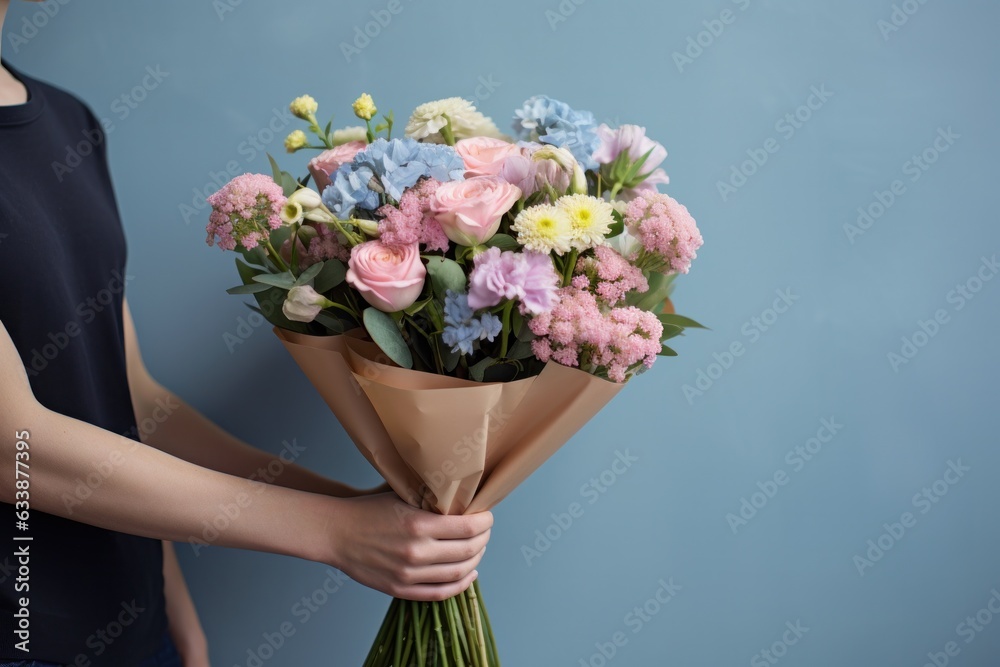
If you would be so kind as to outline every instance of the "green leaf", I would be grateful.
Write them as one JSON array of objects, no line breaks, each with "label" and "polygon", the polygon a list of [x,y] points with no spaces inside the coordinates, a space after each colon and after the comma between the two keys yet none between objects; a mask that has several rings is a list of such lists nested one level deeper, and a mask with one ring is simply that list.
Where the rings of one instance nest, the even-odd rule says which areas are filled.
[{"label": "green leaf", "polygon": [[635,179],[641,168],[656,147],[649,150],[630,166],[622,180],[626,185],[627,188],[636,184]]},{"label": "green leaf", "polygon": [[651,273],[648,277],[649,287],[648,291],[644,293],[632,292],[626,297],[628,305],[633,305],[645,310],[653,311],[659,307],[672,291],[673,283],[676,273],[668,276],[661,273]]},{"label": "green leaf", "polygon": [[469,367],[469,374],[472,379],[479,382],[483,382],[484,375],[487,368],[497,362],[493,357],[486,357],[484,359]]},{"label": "green leaf", "polygon": [[510,349],[507,356],[508,359],[517,360],[526,359],[534,356],[534,355],[530,341],[518,340]]},{"label": "green leaf", "polygon": [[279,183],[283,187],[284,196],[288,197],[298,189],[298,182],[289,172],[281,172],[281,179]]},{"label": "green leaf", "polygon": [[662,345],[661,351],[657,355],[664,356],[678,356],[677,352],[665,345]]},{"label": "green leaf", "polygon": [[372,339],[392,361],[403,368],[412,368],[412,355],[397,325],[391,316],[373,307],[368,307],[363,314],[363,319],[365,327]]},{"label": "green leaf", "polygon": [[501,251],[513,251],[519,249],[520,245],[515,238],[507,234],[498,233],[485,242],[485,245],[489,247],[496,247],[501,249]]},{"label": "green leaf", "polygon": [[314,289],[320,293],[324,293],[340,285],[345,280],[346,274],[346,267],[343,262],[339,260],[332,259],[324,262],[322,268],[314,279]]},{"label": "green leaf", "polygon": [[257,282],[262,283],[287,290],[295,286],[295,277],[289,272],[274,274],[268,274],[266,273],[253,276],[253,280]]},{"label": "green leaf", "polygon": [[267,152],[268,161],[269,160],[272,171],[272,177],[276,184],[282,184],[282,171],[280,167],[274,158]]},{"label": "green leaf", "polygon": [[263,256],[264,252],[263,247],[258,245],[253,250],[247,250],[241,246],[238,246],[239,251],[246,263],[259,268],[263,268],[265,265],[265,260]]},{"label": "green leaf", "polygon": [[289,320],[281,310],[287,294],[286,290],[278,287],[271,287],[265,291],[256,293],[253,295],[257,301],[262,315],[272,324],[280,328],[307,334],[311,332],[309,324]]},{"label": "green leaf", "polygon": [[461,353],[458,351],[454,351],[448,346],[440,342],[439,346],[444,367],[444,370],[449,373],[453,372],[457,366],[461,357]]},{"label": "green leaf", "polygon": [[663,324],[663,334],[661,337],[661,342],[665,341],[680,335],[683,335],[684,329],[683,327],[671,324]]},{"label": "green leaf", "polygon": [[247,284],[244,284],[227,289],[227,293],[235,295],[240,294],[250,294],[264,291],[270,288],[269,285],[257,282],[252,282]]},{"label": "green leaf", "polygon": [[606,238],[613,238],[623,233],[624,229],[624,219],[621,213],[616,210],[612,210],[612,216],[616,221],[610,225],[610,228]]},{"label": "green leaf", "polygon": [[235,261],[238,273],[244,284],[253,284],[253,277],[263,272],[261,269],[248,264],[237,257]]},{"label": "green leaf", "polygon": [[403,310],[408,315],[412,316],[417,314],[419,312],[433,300],[433,298],[428,298],[423,300],[415,302],[408,307]]},{"label": "green leaf", "polygon": [[443,300],[448,289],[457,292],[464,292],[466,285],[466,275],[461,266],[455,261],[439,256],[428,256],[427,271],[431,278],[433,293]]},{"label": "green leaf", "polygon": [[298,286],[304,285],[310,282],[315,276],[321,272],[324,262],[318,262],[310,266],[298,276],[294,284]]},{"label": "green leaf", "polygon": [[317,314],[315,321],[335,333],[344,333],[346,328],[342,320],[327,312],[323,311]]},{"label": "green leaf", "polygon": [[685,328],[695,328],[708,329],[708,328],[692,319],[681,315],[664,313],[657,316],[664,325],[673,325]]}]

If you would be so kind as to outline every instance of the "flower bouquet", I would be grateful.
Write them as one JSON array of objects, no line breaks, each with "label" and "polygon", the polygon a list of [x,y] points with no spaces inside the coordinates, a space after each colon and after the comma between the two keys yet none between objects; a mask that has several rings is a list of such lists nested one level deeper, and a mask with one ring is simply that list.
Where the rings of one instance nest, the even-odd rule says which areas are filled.
[{"label": "flower bouquet", "polygon": [[[235,262],[243,283],[228,292],[254,295],[256,306],[368,460],[409,505],[450,515],[491,509],[564,444],[633,377],[651,366],[658,355],[676,355],[665,342],[699,323],[675,313],[669,298],[675,275],[687,272],[703,239],[686,208],[656,187],[669,181],[661,166],[667,152],[638,126],[599,126],[592,115],[545,96],[532,97],[515,113],[511,138],[466,100],[452,98],[421,105],[411,114],[401,137],[393,137],[393,113],[378,118],[372,97],[362,94],[352,108],[364,125],[335,130],[316,121],[317,103],[307,95],[292,101],[291,112],[307,123],[309,134],[297,129],[284,141],[288,151],[321,150],[308,164],[309,175],[298,180],[271,160],[272,175],[239,175],[212,196],[207,244],[240,253]],[[478,582],[463,594],[441,602],[393,601],[364,665],[492,666],[501,664]]]}]

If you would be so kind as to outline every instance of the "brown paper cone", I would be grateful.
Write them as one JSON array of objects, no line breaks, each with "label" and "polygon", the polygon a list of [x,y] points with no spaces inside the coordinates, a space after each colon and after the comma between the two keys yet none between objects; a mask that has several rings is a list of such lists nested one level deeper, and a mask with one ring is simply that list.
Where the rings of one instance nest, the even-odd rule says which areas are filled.
[{"label": "brown paper cone", "polygon": [[619,392],[623,386],[550,361],[538,376],[506,383],[484,383],[394,367],[377,346],[354,335],[312,336],[275,328],[276,334],[341,423],[360,451],[404,501],[448,515],[490,510],[538,468]]}]

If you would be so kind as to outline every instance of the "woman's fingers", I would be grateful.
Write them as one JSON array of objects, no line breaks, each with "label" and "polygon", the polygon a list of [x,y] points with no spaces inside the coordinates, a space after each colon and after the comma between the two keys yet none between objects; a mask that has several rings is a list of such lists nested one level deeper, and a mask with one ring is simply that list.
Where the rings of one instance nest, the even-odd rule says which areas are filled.
[{"label": "woman's fingers", "polygon": [[469,588],[478,576],[478,572],[472,571],[458,581],[446,584],[426,584],[406,585],[396,588],[391,594],[395,597],[411,600],[422,601],[441,601],[462,593]]}]

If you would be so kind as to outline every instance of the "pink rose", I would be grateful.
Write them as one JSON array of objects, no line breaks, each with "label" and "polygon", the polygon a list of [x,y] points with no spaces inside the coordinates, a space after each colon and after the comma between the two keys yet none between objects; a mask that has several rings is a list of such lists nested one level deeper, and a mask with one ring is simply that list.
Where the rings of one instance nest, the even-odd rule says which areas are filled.
[{"label": "pink rose", "polygon": [[318,192],[322,194],[323,190],[330,184],[332,174],[343,164],[351,161],[358,152],[368,145],[363,141],[351,141],[321,153],[309,161],[308,168],[314,180]]},{"label": "pink rose", "polygon": [[466,177],[478,176],[497,175],[500,171],[505,159],[510,156],[520,154],[520,149],[517,145],[498,139],[487,137],[473,137],[458,141],[454,147],[456,151],[462,158],[467,170]]},{"label": "pink rose", "polygon": [[430,208],[450,241],[461,245],[470,246],[482,244],[496,233],[502,217],[522,195],[520,189],[495,176],[477,176],[461,181],[453,181],[442,183],[431,198]]},{"label": "pink rose", "polygon": [[426,270],[421,260],[417,243],[403,246],[388,246],[375,239],[352,247],[346,279],[370,305],[384,312],[396,312],[414,304],[423,289]]}]

